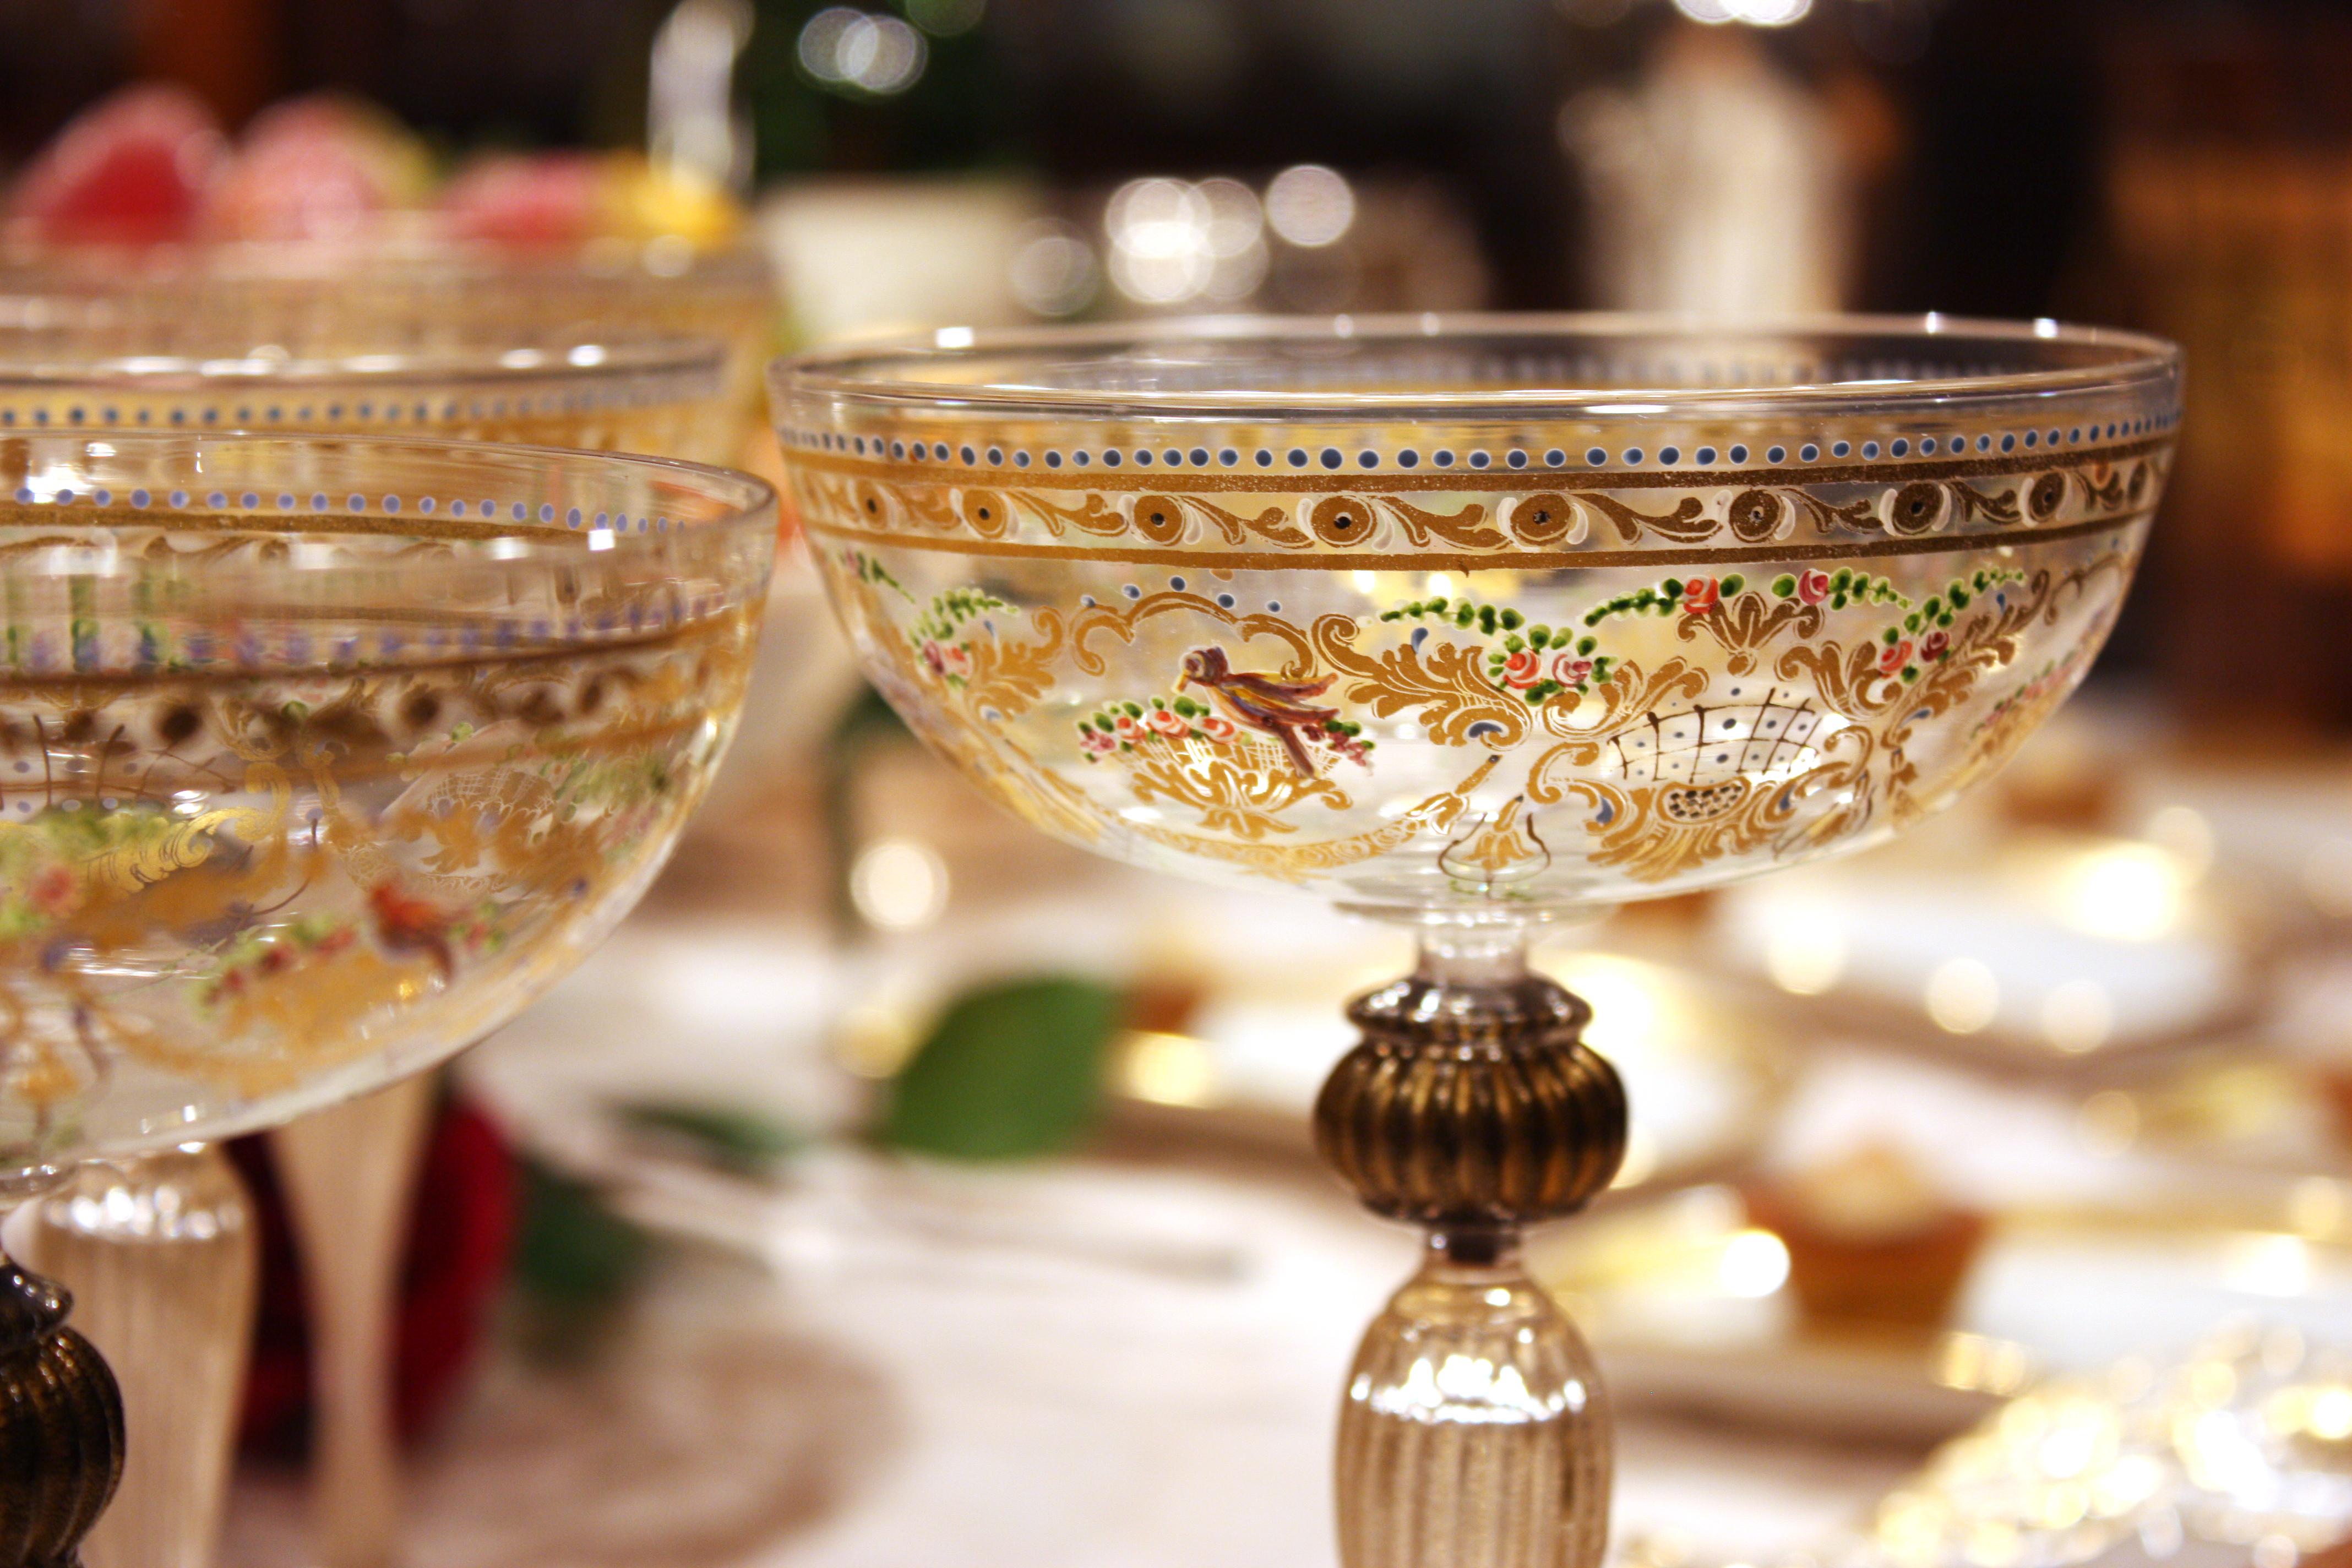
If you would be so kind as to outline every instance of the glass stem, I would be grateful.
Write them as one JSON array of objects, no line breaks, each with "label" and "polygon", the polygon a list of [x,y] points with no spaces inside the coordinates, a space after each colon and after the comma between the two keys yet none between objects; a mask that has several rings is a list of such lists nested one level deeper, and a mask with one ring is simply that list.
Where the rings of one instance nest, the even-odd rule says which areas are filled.
[{"label": "glass stem", "polygon": [[1517,1244],[1525,1226],[1572,1214],[1608,1185],[1622,1156],[1626,1107],[1615,1071],[1580,1041],[1590,1008],[1528,967],[1521,927],[1435,927],[1424,932],[1415,973],[1355,1000],[1348,1012],[1364,1037],[1328,1079],[1316,1105],[1316,1142],[1324,1158],[1375,1212],[1423,1226],[1427,1239],[1423,1266],[1369,1329],[1359,1351],[1342,1409],[1336,1475],[1340,1555],[1345,1568],[1598,1568],[1607,1539],[1612,1439],[1592,1355],[1566,1316],[1520,1265]]},{"label": "glass stem", "polygon": [[215,1145],[191,1145],[143,1157],[83,1166],[61,1191],[38,1203],[26,1236],[28,1257],[78,1297],[77,1324],[110,1361],[124,1392],[130,1447],[121,1489],[81,1550],[86,1568],[205,1568],[214,1561],[223,1518],[250,1340],[258,1268],[257,1234],[248,1194],[233,1164]]},{"label": "glass stem", "polygon": [[401,1475],[393,1399],[400,1266],[408,1237],[412,1194],[424,1155],[436,1088],[436,1075],[425,1073],[306,1116],[269,1134],[297,1243],[310,1312],[316,1435],[311,1460],[316,1556],[325,1568],[386,1568],[399,1559]]}]

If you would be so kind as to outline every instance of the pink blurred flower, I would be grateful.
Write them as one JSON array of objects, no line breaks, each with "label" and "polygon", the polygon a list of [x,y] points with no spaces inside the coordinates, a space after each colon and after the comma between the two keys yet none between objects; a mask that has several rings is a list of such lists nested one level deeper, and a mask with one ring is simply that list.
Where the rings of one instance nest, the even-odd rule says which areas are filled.
[{"label": "pink blurred flower", "polygon": [[1798,598],[1806,605],[1817,605],[1829,598],[1832,589],[1831,578],[1828,574],[1817,569],[1807,569],[1798,575],[1796,591]]},{"label": "pink blurred flower", "polygon": [[1504,682],[1515,689],[1523,690],[1535,685],[1542,679],[1540,656],[1531,650],[1522,649],[1508,656],[1504,665],[1501,677]]}]

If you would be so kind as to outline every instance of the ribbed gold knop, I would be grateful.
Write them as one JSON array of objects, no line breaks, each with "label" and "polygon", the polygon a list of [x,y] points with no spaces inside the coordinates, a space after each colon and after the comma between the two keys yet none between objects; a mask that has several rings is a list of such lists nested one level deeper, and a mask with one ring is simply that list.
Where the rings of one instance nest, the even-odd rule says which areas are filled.
[{"label": "ribbed gold knop", "polygon": [[62,1289],[0,1258],[0,1563],[9,1568],[50,1568],[75,1563],[79,1542],[100,1515],[119,1482],[124,1450],[123,1410],[112,1373],[87,1340],[64,1324],[71,1300]]},{"label": "ribbed gold knop", "polygon": [[1606,1188],[1622,1161],[1627,1127],[1625,1092],[1612,1067],[1580,1041],[1591,1008],[1557,984],[1531,974],[1492,984],[1464,984],[1416,974],[1358,997],[1348,1013],[1365,1037],[1327,1079],[1315,1109],[1315,1134],[1319,1154],[1375,1213],[1444,1231],[1510,1228],[1570,1215]]}]

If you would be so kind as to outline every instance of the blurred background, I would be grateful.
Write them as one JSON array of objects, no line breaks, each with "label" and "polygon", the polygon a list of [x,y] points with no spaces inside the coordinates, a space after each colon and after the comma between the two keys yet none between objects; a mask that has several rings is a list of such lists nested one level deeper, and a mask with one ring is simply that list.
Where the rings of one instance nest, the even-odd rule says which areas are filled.
[{"label": "blurred background", "polygon": [[[1656,1567],[1859,1563],[2017,1567],[2177,1558],[2289,1568],[2352,1534],[2352,10],[2319,0],[0,0],[0,168],[14,240],[342,237],[402,230],[756,253],[772,274],[774,347],[882,331],[1207,312],[1637,309],[1768,314],[1849,309],[2078,319],[2176,337],[2190,363],[2183,449],[2146,571],[2085,692],[1967,813],[1874,856],[1654,906],[1550,943],[1544,963],[1592,1001],[1638,1107],[1628,1171],[1602,1210],[1545,1240],[1539,1271],[1593,1334],[1623,1418],[1616,1552]],[[1305,1107],[1347,1035],[1336,1005],[1409,962],[1395,939],[1280,896],[1209,894],[1099,865],[989,811],[861,691],[814,597],[799,600],[715,805],[613,948],[454,1073],[420,1196],[401,1341],[417,1563],[1326,1563],[1325,1459],[1349,1336],[1403,1269],[1411,1240],[1351,1213],[1306,1149]],[[299,1561],[302,1307],[276,1232],[226,1562]]]}]

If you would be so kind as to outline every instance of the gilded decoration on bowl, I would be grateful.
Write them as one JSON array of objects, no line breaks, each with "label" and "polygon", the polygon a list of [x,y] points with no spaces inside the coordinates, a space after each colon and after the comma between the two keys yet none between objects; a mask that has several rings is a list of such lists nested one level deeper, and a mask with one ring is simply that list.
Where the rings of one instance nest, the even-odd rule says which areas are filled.
[{"label": "gilded decoration on bowl", "polygon": [[1664,894],[1872,841],[1944,805],[2000,764],[2079,680],[2111,626],[2168,474],[2177,413],[2163,378],[2042,402],[2004,394],[1970,409],[1728,415],[1483,424],[1476,417],[1362,425],[1307,412],[1266,422],[1112,410],[1000,412],[1065,369],[1043,357],[963,408],[952,371],[896,365],[915,379],[865,405],[856,381],[780,381],[792,499],[877,684],[919,731],[1004,804],[1050,832],[1160,868],[1272,877],[1375,910],[1561,909]]},{"label": "gilded decoration on bowl", "polygon": [[[336,497],[329,518],[285,496],[290,517],[237,514],[268,497],[230,492],[224,515],[184,492],[62,489],[0,506],[0,563],[26,568],[0,605],[0,1147],[37,1151],[152,1138],[158,1126],[252,1120],[268,1099],[302,1091],[331,1069],[407,1050],[439,1057],[498,1024],[632,903],[709,782],[749,675],[757,593],[723,581],[723,546],[664,516],[683,575],[666,584],[635,567],[598,570],[633,520],[604,512],[567,526],[551,503],[415,494]],[[104,606],[57,577],[75,552],[141,566]],[[545,509],[547,532],[581,547],[580,564],[522,563],[517,523]],[[436,585],[428,606],[386,587],[422,571]],[[307,591],[287,566],[298,558],[342,586]],[[242,580],[255,596],[212,600]]]}]

